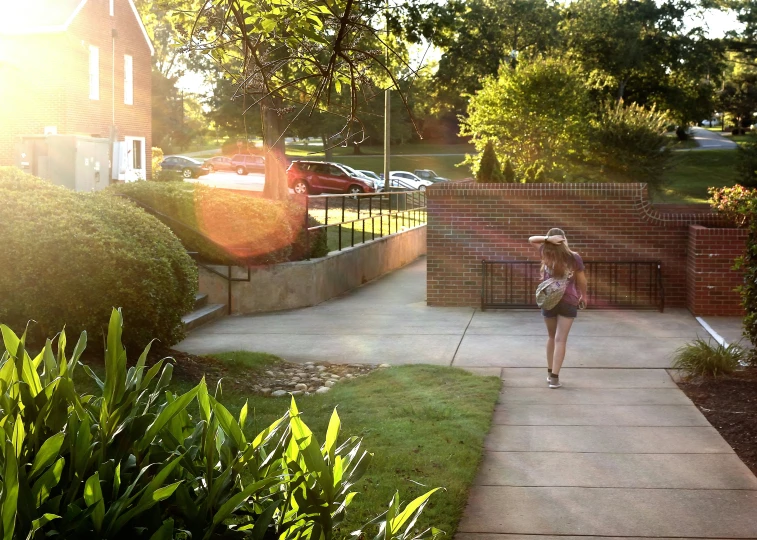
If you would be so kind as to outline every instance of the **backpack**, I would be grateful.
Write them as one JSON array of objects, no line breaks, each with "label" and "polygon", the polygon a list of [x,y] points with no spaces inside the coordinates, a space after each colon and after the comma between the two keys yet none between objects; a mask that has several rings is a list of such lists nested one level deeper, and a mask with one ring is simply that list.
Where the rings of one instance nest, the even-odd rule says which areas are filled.
[{"label": "backpack", "polygon": [[549,278],[540,283],[537,287],[536,292],[536,302],[539,307],[546,310],[551,310],[559,303],[562,298],[573,275],[572,271],[562,278]]}]

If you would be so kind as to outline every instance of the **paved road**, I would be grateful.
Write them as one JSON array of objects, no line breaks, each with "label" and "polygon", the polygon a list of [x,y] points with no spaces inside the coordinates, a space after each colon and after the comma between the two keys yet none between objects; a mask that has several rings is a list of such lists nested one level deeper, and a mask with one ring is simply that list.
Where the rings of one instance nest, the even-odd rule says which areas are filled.
[{"label": "paved road", "polygon": [[239,175],[234,172],[223,172],[219,171],[203,176],[198,179],[187,180],[189,181],[199,183],[210,186],[236,190],[253,191],[263,192],[265,179],[263,174],[259,173],[251,173],[247,175]]},{"label": "paved road", "polygon": [[733,149],[737,147],[736,143],[724,137],[717,132],[713,132],[703,128],[695,127],[691,129],[693,139],[698,143],[699,147],[690,149],[690,151],[712,150]]}]

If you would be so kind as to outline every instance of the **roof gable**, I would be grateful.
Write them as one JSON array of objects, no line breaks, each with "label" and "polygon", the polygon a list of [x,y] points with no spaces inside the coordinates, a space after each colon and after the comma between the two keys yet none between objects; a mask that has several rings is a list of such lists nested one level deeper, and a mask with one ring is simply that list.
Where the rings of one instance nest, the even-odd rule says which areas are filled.
[{"label": "roof gable", "polygon": [[68,27],[88,0],[30,0],[23,3],[23,8],[19,9],[19,2],[15,0],[0,0],[0,12],[2,16],[0,20],[0,33],[10,34],[41,33],[63,31]]},{"label": "roof gable", "polygon": [[[18,9],[19,0],[0,0],[0,34],[12,35],[63,32],[67,30],[76,17],[86,4],[88,0],[27,0],[24,4],[23,9]],[[127,1],[145,39],[151,54],[154,54],[154,48],[139,14],[132,0]]]}]

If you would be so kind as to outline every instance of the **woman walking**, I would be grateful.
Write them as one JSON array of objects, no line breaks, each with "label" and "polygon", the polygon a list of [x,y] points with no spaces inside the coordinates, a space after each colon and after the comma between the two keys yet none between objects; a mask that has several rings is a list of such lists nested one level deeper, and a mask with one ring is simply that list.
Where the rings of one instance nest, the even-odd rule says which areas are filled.
[{"label": "woman walking", "polygon": [[560,228],[551,228],[546,236],[533,236],[529,238],[529,243],[540,246],[542,280],[552,277],[559,278],[570,276],[568,285],[562,298],[554,308],[549,310],[541,309],[548,332],[548,337],[546,350],[548,373],[548,387],[554,389],[562,386],[559,379],[559,374],[564,360],[568,335],[579,308],[583,309],[586,305],[587,285],[583,261],[579,254],[570,250],[565,233]]}]

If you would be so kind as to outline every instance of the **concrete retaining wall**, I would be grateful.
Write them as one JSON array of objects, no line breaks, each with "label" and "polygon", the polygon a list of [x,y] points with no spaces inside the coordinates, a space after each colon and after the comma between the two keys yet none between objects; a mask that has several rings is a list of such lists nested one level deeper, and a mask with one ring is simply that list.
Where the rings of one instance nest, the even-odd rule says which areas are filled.
[{"label": "concrete retaining wall", "polygon": [[[281,310],[312,306],[344,293],[385,274],[408,264],[426,252],[426,226],[424,225],[403,232],[330,254],[324,258],[252,268],[250,282],[232,282],[231,314],[246,314]],[[208,295],[211,303],[228,303],[227,281],[200,267],[199,290]],[[231,272],[234,277],[245,278],[248,270],[234,267]],[[226,273],[226,267],[217,267],[220,272]]]}]

